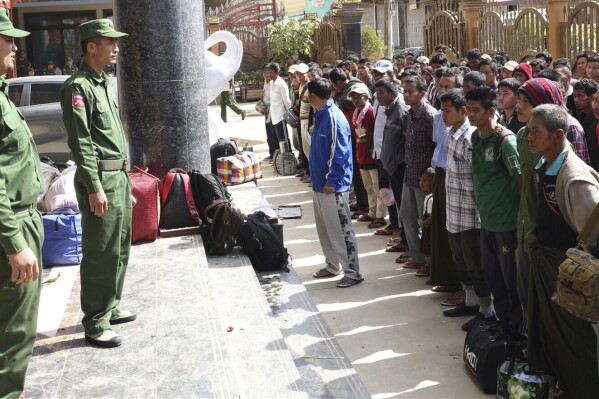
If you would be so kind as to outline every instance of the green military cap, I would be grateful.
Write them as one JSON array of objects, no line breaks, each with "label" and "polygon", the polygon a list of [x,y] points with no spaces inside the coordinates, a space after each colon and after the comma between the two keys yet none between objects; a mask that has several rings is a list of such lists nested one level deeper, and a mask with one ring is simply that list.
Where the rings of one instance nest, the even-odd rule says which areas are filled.
[{"label": "green military cap", "polygon": [[66,61],[73,61],[72,57],[68,57],[67,56]]},{"label": "green military cap", "polygon": [[113,28],[112,21],[105,19],[98,19],[86,22],[82,24],[78,27],[79,36],[81,42],[94,37],[101,36],[112,38],[126,37],[128,34],[121,32],[117,31]]},{"label": "green military cap", "polygon": [[0,34],[9,37],[22,37],[29,36],[30,32],[14,28],[14,27],[8,17],[6,10],[0,10]]},{"label": "green military cap", "polygon": [[51,60],[50,59],[47,63],[47,65],[54,65],[54,62]]}]

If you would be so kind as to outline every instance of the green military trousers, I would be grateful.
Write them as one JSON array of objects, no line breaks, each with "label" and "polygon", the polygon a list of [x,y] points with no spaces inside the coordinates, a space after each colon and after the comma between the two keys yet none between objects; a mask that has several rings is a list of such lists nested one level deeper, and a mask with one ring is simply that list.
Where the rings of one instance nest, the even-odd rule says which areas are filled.
[{"label": "green military trousers", "polygon": [[7,256],[0,246],[0,398],[18,399],[24,388],[25,377],[33,346],[36,338],[38,310],[41,289],[42,267],[41,251],[43,240],[43,226],[39,212],[33,209],[28,212],[16,214],[17,221],[21,224],[21,231],[29,247],[38,259],[40,273],[38,279],[25,284],[17,285],[11,282],[12,269],[7,260]]},{"label": "green military trousers", "polygon": [[230,108],[238,115],[242,114],[243,110],[239,107],[232,97],[233,96],[226,91],[222,91],[220,96],[221,118],[224,122],[227,122],[227,106]]},{"label": "green military trousers", "polygon": [[95,216],[90,210],[89,195],[84,185],[76,179],[75,187],[82,219],[82,261],[80,266],[81,288],[81,307],[84,314],[82,324],[87,334],[94,334],[110,329],[110,318],[118,313],[117,309],[121,298],[131,245],[131,223],[132,213],[131,188],[127,173],[123,171],[99,171],[102,186],[108,200],[108,212],[102,217]]}]

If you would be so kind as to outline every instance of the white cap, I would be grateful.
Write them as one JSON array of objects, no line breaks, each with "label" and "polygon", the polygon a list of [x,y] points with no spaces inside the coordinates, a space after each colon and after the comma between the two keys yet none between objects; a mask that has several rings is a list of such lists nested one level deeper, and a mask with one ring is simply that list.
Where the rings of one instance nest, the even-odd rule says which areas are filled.
[{"label": "white cap", "polygon": [[416,61],[421,64],[429,64],[430,61],[428,57],[424,56],[419,56]]},{"label": "white cap", "polygon": [[370,97],[371,94],[370,91],[366,85],[362,83],[354,83],[350,88],[347,96],[351,96],[352,93],[356,93],[364,95],[368,95]]},{"label": "white cap", "polygon": [[512,60],[505,63],[504,68],[511,72],[512,71],[518,66],[518,63]]},{"label": "white cap", "polygon": [[295,71],[301,73],[307,73],[309,69],[308,65],[304,63],[299,63],[301,64],[296,65]]},{"label": "white cap", "polygon": [[391,61],[387,60],[380,60],[376,62],[374,69],[380,73],[385,73],[389,71],[393,71],[393,65]]}]

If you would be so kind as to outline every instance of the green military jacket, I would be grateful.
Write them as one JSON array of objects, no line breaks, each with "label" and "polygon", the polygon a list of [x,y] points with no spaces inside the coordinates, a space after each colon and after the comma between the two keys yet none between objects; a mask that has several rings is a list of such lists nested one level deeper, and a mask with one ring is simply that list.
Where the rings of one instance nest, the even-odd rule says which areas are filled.
[{"label": "green military jacket", "polygon": [[64,69],[64,74],[67,75],[73,75],[76,71],[77,73],[78,68],[74,65],[70,68],[69,68],[65,66]]},{"label": "green military jacket", "polygon": [[22,114],[9,99],[9,87],[4,75],[0,79],[0,110],[2,114],[0,124],[0,243],[6,255],[18,253],[28,246],[12,209],[36,204],[38,196],[43,192],[42,184],[41,169],[38,152],[30,131]]},{"label": "green military jacket", "polygon": [[77,165],[77,180],[84,184],[89,194],[103,191],[98,172],[97,160],[126,159],[128,151],[117,102],[112,86],[107,75],[103,72],[100,76],[84,62],[78,72],[66,80],[59,93],[64,122],[68,135],[68,143],[72,157]]},{"label": "green military jacket", "polygon": [[522,171],[522,190],[520,196],[520,201],[518,219],[518,239],[519,243],[523,243],[527,233],[535,227],[538,208],[538,185],[535,170],[535,168],[541,157],[541,155],[533,153],[528,146],[528,129],[524,126],[517,134],[517,148],[520,159]]}]

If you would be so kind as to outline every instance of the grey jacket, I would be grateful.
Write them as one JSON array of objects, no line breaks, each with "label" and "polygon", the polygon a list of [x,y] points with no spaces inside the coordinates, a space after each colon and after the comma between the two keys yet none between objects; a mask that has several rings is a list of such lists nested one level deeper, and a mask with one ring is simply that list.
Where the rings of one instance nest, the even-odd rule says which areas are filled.
[{"label": "grey jacket", "polygon": [[384,129],[383,140],[380,158],[384,168],[391,176],[399,166],[405,162],[405,138],[404,131],[406,126],[408,109],[400,93],[395,100],[387,107],[385,111],[387,118]]}]

